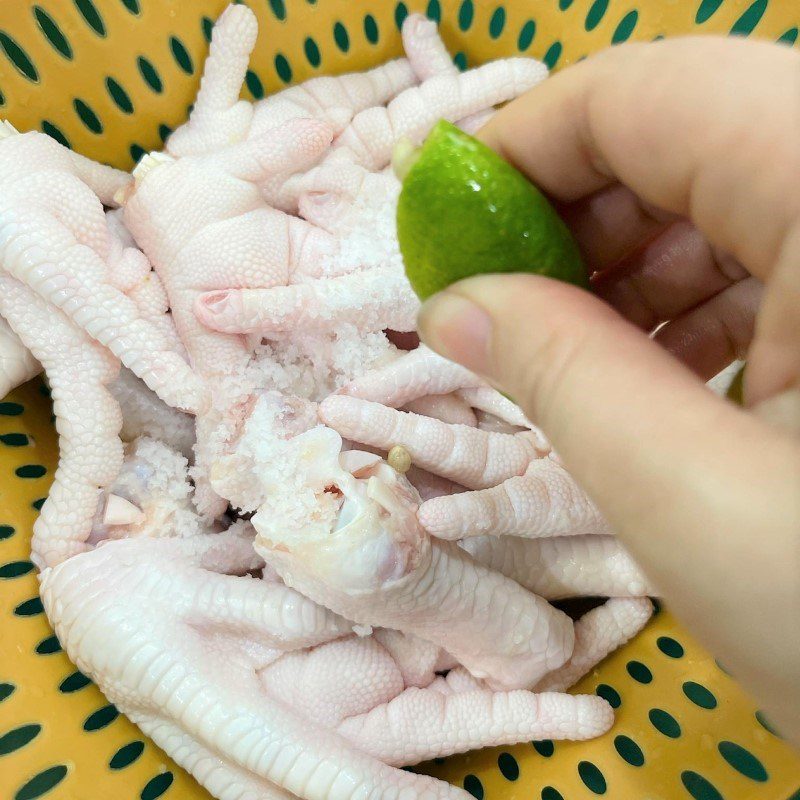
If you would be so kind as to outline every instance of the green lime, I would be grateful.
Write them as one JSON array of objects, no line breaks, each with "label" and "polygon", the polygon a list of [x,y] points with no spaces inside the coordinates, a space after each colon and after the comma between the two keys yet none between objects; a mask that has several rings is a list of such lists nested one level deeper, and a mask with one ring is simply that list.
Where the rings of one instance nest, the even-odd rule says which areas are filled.
[{"label": "green lime", "polygon": [[586,287],[588,280],[577,245],[566,226],[542,193],[519,172],[490,148],[446,121],[440,120],[421,147],[416,149],[408,142],[401,142],[396,149],[393,161],[396,172],[403,182],[397,209],[397,234],[407,276],[415,292],[423,300],[458,280],[478,274],[514,272],[534,273]]}]

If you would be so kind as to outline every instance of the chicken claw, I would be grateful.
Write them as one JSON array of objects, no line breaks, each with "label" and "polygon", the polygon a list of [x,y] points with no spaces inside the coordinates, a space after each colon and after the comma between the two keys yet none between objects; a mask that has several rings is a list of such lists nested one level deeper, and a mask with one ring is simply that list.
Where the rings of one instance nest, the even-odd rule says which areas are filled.
[{"label": "chicken claw", "polygon": [[[532,537],[609,533],[609,528],[595,506],[556,459],[545,437],[527,421],[519,408],[467,370],[421,346],[387,365],[365,373],[320,404],[320,418],[349,440],[388,451],[392,446],[401,445],[408,450],[415,466],[473,491],[443,494],[424,501],[418,515],[423,526],[435,537],[454,540],[487,534]],[[409,411],[421,397],[459,398],[480,417],[476,427],[470,424],[454,424]]]},{"label": "chicken claw", "polygon": [[60,462],[47,499],[34,525],[32,544],[32,560],[41,568],[55,565],[88,548],[87,542],[97,508],[100,490],[114,480],[122,461],[122,445],[118,435],[122,421],[119,407],[109,392],[108,385],[116,377],[119,367],[117,360],[58,310],[48,306],[43,299],[29,288],[8,275],[0,273],[0,312],[45,370],[50,383],[60,447]]},{"label": "chicken claw", "polygon": [[634,598],[611,598],[602,605],[584,614],[575,624],[575,645],[572,656],[568,662],[540,681],[533,689],[537,692],[564,692],[589,672],[607,656],[622,646],[643,629],[653,614],[653,604],[647,597]]},{"label": "chicken claw", "polygon": [[[265,397],[249,420],[240,446],[257,455],[250,468],[263,483],[265,494],[252,523],[258,533],[254,547],[290,586],[359,624],[398,629],[443,648],[493,689],[509,689],[529,685],[567,660],[572,650],[572,623],[566,615],[498,573],[480,566],[456,545],[428,538],[416,519],[419,496],[408,482],[380,458],[364,454],[368,459],[340,458],[342,439],[331,429],[318,426],[282,443],[270,440],[258,415],[275,414]],[[276,488],[289,472],[296,487],[279,493]]]},{"label": "chicken claw", "polygon": [[183,359],[173,351],[160,331],[140,315],[135,303],[117,287],[116,267],[130,278],[140,268],[149,269],[138,251],[117,249],[105,219],[101,202],[79,178],[72,153],[45,135],[34,132],[0,138],[0,262],[7,273],[28,286],[103,344],[169,404],[196,413],[205,403],[204,387]]},{"label": "chicken claw", "polygon": [[12,390],[36,376],[41,370],[41,365],[23,343],[4,319],[0,318],[0,397],[4,397]]},{"label": "chicken claw", "polygon": [[550,600],[574,597],[638,597],[657,594],[638,566],[616,538],[609,536],[583,535],[528,539],[511,536],[483,536],[464,539],[460,544],[477,562],[510,578],[537,594]]},{"label": "chicken claw", "polygon": [[59,639],[80,670],[95,679],[109,700],[223,800],[248,797],[317,800],[355,800],[364,796],[391,800],[466,800],[467,794],[434,779],[396,770],[354,748],[341,736],[301,716],[269,692],[269,670],[284,656],[349,634],[349,624],[281,584],[240,577],[252,564],[251,543],[230,534],[207,534],[184,539],[115,540],[42,574],[42,598]]}]

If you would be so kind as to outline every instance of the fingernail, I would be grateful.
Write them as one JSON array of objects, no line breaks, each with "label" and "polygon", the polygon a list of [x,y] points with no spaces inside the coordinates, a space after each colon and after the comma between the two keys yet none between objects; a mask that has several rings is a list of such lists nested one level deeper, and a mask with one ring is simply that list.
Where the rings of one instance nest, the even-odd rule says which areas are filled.
[{"label": "fingernail", "polygon": [[490,316],[483,308],[460,294],[444,291],[434,296],[424,303],[418,317],[418,326],[421,340],[438,353],[459,363],[475,372],[485,376],[489,374],[489,357],[492,322]]}]

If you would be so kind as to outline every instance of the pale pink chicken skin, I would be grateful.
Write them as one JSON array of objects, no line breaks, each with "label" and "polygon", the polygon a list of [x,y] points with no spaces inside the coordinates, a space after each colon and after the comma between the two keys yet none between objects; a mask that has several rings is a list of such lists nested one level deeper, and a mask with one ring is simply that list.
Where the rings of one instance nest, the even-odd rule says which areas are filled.
[{"label": "pale pink chicken skin", "polygon": [[[494,689],[528,686],[566,661],[572,650],[572,624],[567,616],[499,574],[478,566],[460,548],[430,539],[416,520],[419,497],[413,487],[377,456],[356,451],[342,452],[342,439],[330,429],[314,424],[302,407],[271,394],[264,394],[248,419],[230,457],[223,460],[212,477],[213,488],[245,509],[260,509],[251,520],[258,534],[255,547],[287,584],[359,624],[401,629],[442,647]],[[253,492],[253,483],[263,488]]]},{"label": "pale pink chicken skin", "polygon": [[[400,444],[409,452],[415,466],[472,490],[434,497],[422,504],[419,514],[422,525],[435,537],[454,540],[484,534],[530,537],[608,533],[608,527],[595,506],[556,459],[547,440],[524,417],[519,409],[468,371],[420,346],[387,366],[366,373],[320,404],[320,418],[347,439],[385,451]],[[466,405],[498,421],[494,427],[433,419],[412,412],[418,397],[459,397]]]},{"label": "pale pink chicken skin", "polygon": [[107,388],[119,405],[122,412],[122,426],[120,434],[123,441],[129,442],[141,436],[145,436],[159,440],[191,459],[195,442],[195,421],[193,416],[168,406],[138,378],[123,366],[118,376]]},{"label": "pale pink chicken skin", "polygon": [[4,273],[0,277],[0,311],[48,374],[59,437],[60,461],[47,499],[34,525],[32,544],[32,560],[41,569],[55,565],[89,548],[87,543],[102,488],[112,482],[122,463],[122,445],[118,436],[122,421],[120,410],[107,389],[118,373],[119,361],[58,310],[51,307],[27,286]]},{"label": "pale pink chicken skin", "polygon": [[238,283],[285,284],[292,272],[316,269],[320,253],[331,246],[328,235],[297,219],[266,206],[254,181],[259,177],[313,161],[330,142],[331,130],[322,123],[297,119],[283,127],[278,135],[251,140],[205,156],[188,156],[177,160],[149,158],[137,166],[135,187],[125,203],[125,222],[156,268],[164,283],[175,323],[195,371],[205,379],[212,392],[212,409],[198,417],[198,501],[207,515],[218,516],[227,505],[208,488],[205,474],[214,456],[207,443],[231,406],[247,402],[252,392],[245,375],[252,354],[244,338],[210,332],[199,325],[192,310],[195,299],[203,291]]},{"label": "pale pink chicken skin", "polygon": [[[196,412],[205,402],[203,387],[182,358],[172,350],[159,329],[141,315],[135,303],[123,293],[151,270],[139,250],[121,247],[108,228],[100,198],[79,178],[91,173],[105,193],[102,168],[88,170],[86,160],[79,160],[83,173],[76,166],[76,160],[69,151],[45,135],[36,132],[19,134],[5,126],[0,132],[0,166],[2,170],[2,200],[0,204],[0,261],[7,273],[34,290],[112,352],[169,404]],[[112,176],[104,182],[109,183],[118,173],[105,167]]]},{"label": "pale pink chicken skin", "polygon": [[4,397],[11,391],[39,374],[42,370],[42,366],[23,343],[5,319],[0,319],[0,397]]},{"label": "pale pink chicken skin", "polygon": [[595,597],[641,597],[658,593],[616,537],[604,535],[581,535],[548,537],[529,539],[511,536],[482,536],[463,539],[459,544],[479,563],[508,577],[532,591],[550,600],[584,596]]},{"label": "pale pink chicken skin", "polygon": [[509,744],[534,738],[591,738],[605,731],[613,721],[610,707],[599,697],[527,692],[494,693],[475,683],[464,684],[465,691],[443,692],[436,678],[430,688],[407,687],[390,653],[375,638],[347,636],[349,624],[280,583],[236,577],[256,565],[248,539],[224,534],[206,534],[179,540],[126,540],[111,542],[42,574],[44,601],[48,612],[55,615],[57,632],[77,666],[97,681],[108,698],[222,799],[240,797],[243,785],[257,798],[303,797],[312,800],[353,800],[357,798],[467,798],[462,791],[430,779],[389,768],[493,744]]},{"label": "pale pink chicken skin", "polygon": [[[416,83],[416,76],[407,59],[398,59],[363,73],[314,78],[252,104],[239,99],[250,56],[255,45],[258,31],[255,15],[245,6],[232,5],[227,8],[215,23],[209,54],[205,62],[202,81],[189,121],[174,131],[166,142],[166,152],[176,157],[209,153],[229,144],[260,136],[294,119],[313,118],[327,122],[338,134],[360,110],[384,104],[397,94]],[[267,176],[263,184],[267,193],[271,179]]]},{"label": "pale pink chicken skin", "polygon": [[[123,258],[123,251],[137,247],[121,220],[121,208],[106,211],[106,222],[111,240],[112,250],[116,251],[113,260],[115,264],[111,277],[114,284],[136,303],[140,315],[160,329],[177,353],[184,355],[185,351],[172,322],[165,291],[156,273],[130,252]],[[35,359],[4,320],[0,319],[0,396],[4,397],[11,390],[33,378],[41,372],[41,366]],[[164,408],[168,408],[162,401],[158,400]]]},{"label": "pale pink chicken skin", "polygon": [[[158,442],[142,439],[129,448],[122,471],[110,490],[136,503],[144,518],[131,525],[101,525],[94,530],[101,537],[117,527],[128,539],[100,544],[95,550],[43,573],[43,599],[74,662],[97,681],[108,697],[220,797],[235,797],[243,785],[258,798],[290,797],[278,784],[308,798],[349,798],[358,793],[351,771],[361,769],[360,781],[382,780],[376,797],[390,797],[410,781],[406,774],[376,772],[359,752],[390,765],[404,765],[481,746],[513,743],[532,738],[589,738],[604,732],[612,722],[611,708],[599,697],[495,692],[473,681],[459,694],[442,692],[434,670],[457,667],[457,662],[436,648],[395,631],[378,630],[371,636],[352,636],[351,624],[293,591],[265,572],[264,580],[236,577],[264,565],[252,550],[252,537],[245,523],[220,534],[210,533],[187,503],[186,461]],[[264,749],[265,740],[289,752],[299,731],[314,730],[315,743],[303,746],[309,766],[297,765],[292,776],[280,771],[280,755],[270,766],[254,765],[253,747]],[[321,780],[311,764],[323,756],[331,781]],[[259,732],[257,738],[241,740],[242,728]],[[428,671],[418,671],[420,654],[427,653]],[[240,735],[228,741],[226,719]],[[226,678],[221,687],[215,672],[224,669]],[[430,797],[461,796],[446,790]],[[335,733],[359,749],[352,752]],[[334,777],[347,771],[348,780]]]},{"label": "pale pink chicken skin", "polygon": [[283,657],[261,674],[273,694],[320,723],[332,727],[360,750],[388,764],[403,766],[480,747],[545,738],[591,738],[606,730],[613,720],[610,708],[596,697],[559,694],[533,694],[525,691],[493,692],[479,686],[467,691],[445,694],[438,690],[438,684],[427,687],[405,687],[402,675],[389,652],[372,637],[361,639],[353,637],[317,647],[310,653],[296,653]]},{"label": "pale pink chicken skin", "polygon": [[[180,353],[176,337],[170,338],[165,302],[141,309],[131,297],[150,279],[156,283],[148,261],[121,230],[113,214],[105,215],[100,201],[111,202],[111,196],[130,181],[129,176],[77,156],[40,133],[19,134],[4,122],[0,127],[0,165],[4,165],[2,208],[0,212],[0,256],[4,270],[0,312],[20,340],[10,340],[18,350],[24,343],[31,352],[29,374],[16,373],[14,380],[30,377],[37,362],[44,367],[50,381],[62,456],[50,494],[34,527],[32,560],[40,567],[51,566],[91,547],[90,532],[101,489],[113,480],[121,462],[120,409],[110,390],[119,370],[118,356],[170,402],[195,410],[203,401],[203,390]],[[153,291],[146,289],[139,294],[144,298]]]},{"label": "pale pink chicken skin", "polygon": [[575,624],[575,646],[570,660],[559,669],[542,679],[532,690],[538,692],[564,692],[589,672],[606,657],[623,645],[643,629],[653,614],[653,605],[647,597],[632,598],[611,598],[602,605],[584,614]]}]

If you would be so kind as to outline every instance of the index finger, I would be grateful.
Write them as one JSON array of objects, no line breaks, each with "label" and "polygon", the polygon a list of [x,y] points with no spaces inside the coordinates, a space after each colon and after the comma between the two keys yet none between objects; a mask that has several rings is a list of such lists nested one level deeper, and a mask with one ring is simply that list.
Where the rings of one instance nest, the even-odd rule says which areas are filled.
[{"label": "index finger", "polygon": [[754,41],[696,37],[614,47],[552,77],[505,107],[482,129],[479,136],[555,199],[571,202],[619,181],[648,203],[690,218],[713,244],[732,253],[758,277],[766,279],[789,228],[800,214],[800,192],[796,180],[800,164],[800,55],[789,48]]}]

